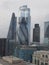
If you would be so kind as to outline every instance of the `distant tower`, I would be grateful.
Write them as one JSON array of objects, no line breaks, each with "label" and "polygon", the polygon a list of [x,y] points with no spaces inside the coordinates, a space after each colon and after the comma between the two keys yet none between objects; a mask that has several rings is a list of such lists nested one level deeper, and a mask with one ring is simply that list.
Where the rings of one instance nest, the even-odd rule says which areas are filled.
[{"label": "distant tower", "polygon": [[40,29],[39,24],[35,24],[35,28],[33,30],[33,42],[40,42]]},{"label": "distant tower", "polygon": [[8,33],[7,38],[6,51],[6,55],[11,55],[13,52],[16,42],[16,20],[15,13],[12,13],[12,16],[9,29]]},{"label": "distant tower", "polygon": [[18,38],[19,42],[18,40],[19,44],[26,45],[28,45],[30,41],[30,9],[25,5],[23,6],[21,6],[20,9],[20,14],[21,12],[19,19],[19,31]]},{"label": "distant tower", "polygon": [[49,42],[49,21],[45,22],[44,23],[44,43],[46,43],[46,46]]}]

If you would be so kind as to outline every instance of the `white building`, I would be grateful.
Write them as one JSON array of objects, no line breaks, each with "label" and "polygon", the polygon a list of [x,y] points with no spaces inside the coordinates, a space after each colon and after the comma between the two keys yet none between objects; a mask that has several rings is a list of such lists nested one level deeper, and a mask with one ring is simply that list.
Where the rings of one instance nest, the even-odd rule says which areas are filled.
[{"label": "white building", "polygon": [[35,53],[34,51],[33,58],[33,62],[32,60],[33,64],[38,65],[49,65],[49,51],[36,51]]}]

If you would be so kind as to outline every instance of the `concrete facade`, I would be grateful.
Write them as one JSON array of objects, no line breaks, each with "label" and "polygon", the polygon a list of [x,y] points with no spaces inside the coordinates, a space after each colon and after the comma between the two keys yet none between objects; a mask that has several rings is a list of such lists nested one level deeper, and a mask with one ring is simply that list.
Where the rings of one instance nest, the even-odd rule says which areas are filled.
[{"label": "concrete facade", "polygon": [[6,38],[0,38],[0,56],[5,56],[5,52],[6,44]]},{"label": "concrete facade", "polygon": [[33,57],[33,61],[32,62],[36,65],[49,65],[49,51],[43,51],[45,50],[41,51],[38,51],[34,52]]}]

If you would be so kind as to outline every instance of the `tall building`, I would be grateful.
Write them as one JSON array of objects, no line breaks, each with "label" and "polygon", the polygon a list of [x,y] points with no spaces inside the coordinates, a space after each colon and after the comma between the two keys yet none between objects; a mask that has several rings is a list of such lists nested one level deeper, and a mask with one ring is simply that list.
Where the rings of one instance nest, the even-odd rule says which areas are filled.
[{"label": "tall building", "polygon": [[33,42],[40,42],[40,28],[39,24],[35,24],[35,28],[33,30]]},{"label": "tall building", "polygon": [[49,21],[47,22],[45,22],[44,25],[44,43],[48,44],[49,42]]},{"label": "tall building", "polygon": [[19,31],[18,38],[19,42],[18,40],[19,44],[26,45],[28,45],[30,41],[30,9],[25,5],[20,7],[20,11],[19,24]]},{"label": "tall building", "polygon": [[16,41],[16,20],[15,13],[12,13],[12,16],[9,29],[7,37],[6,50],[6,55],[11,55],[12,54],[15,47]]},{"label": "tall building", "polygon": [[6,38],[0,38],[0,56],[5,56],[5,52],[6,44]]}]

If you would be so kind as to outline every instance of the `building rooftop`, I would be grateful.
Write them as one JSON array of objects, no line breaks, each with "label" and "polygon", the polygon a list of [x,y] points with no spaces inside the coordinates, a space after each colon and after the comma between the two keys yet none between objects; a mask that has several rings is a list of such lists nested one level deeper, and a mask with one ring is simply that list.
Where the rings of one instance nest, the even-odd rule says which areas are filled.
[{"label": "building rooftop", "polygon": [[43,50],[38,51],[34,52],[34,54],[49,54],[49,51]]},{"label": "building rooftop", "polygon": [[[24,61],[23,60],[16,57],[13,57],[13,56],[5,56],[5,57],[3,57],[0,59],[0,62],[2,65],[35,65],[29,62]],[[12,62],[15,61],[16,63],[12,63],[10,62],[12,60]],[[21,62],[17,62],[21,60]],[[11,57],[13,57],[12,59]],[[19,60],[17,61],[17,60]],[[13,60],[12,60],[13,59]],[[8,60],[8,61],[7,60]]]},{"label": "building rooftop", "polygon": [[20,7],[20,10],[25,10],[23,11],[27,10],[30,11],[30,9],[26,6],[28,5],[24,5]]},{"label": "building rooftop", "polygon": [[36,46],[35,49],[33,46],[25,45],[21,45],[15,48],[17,48],[19,47],[19,49],[31,49],[36,50]]}]

